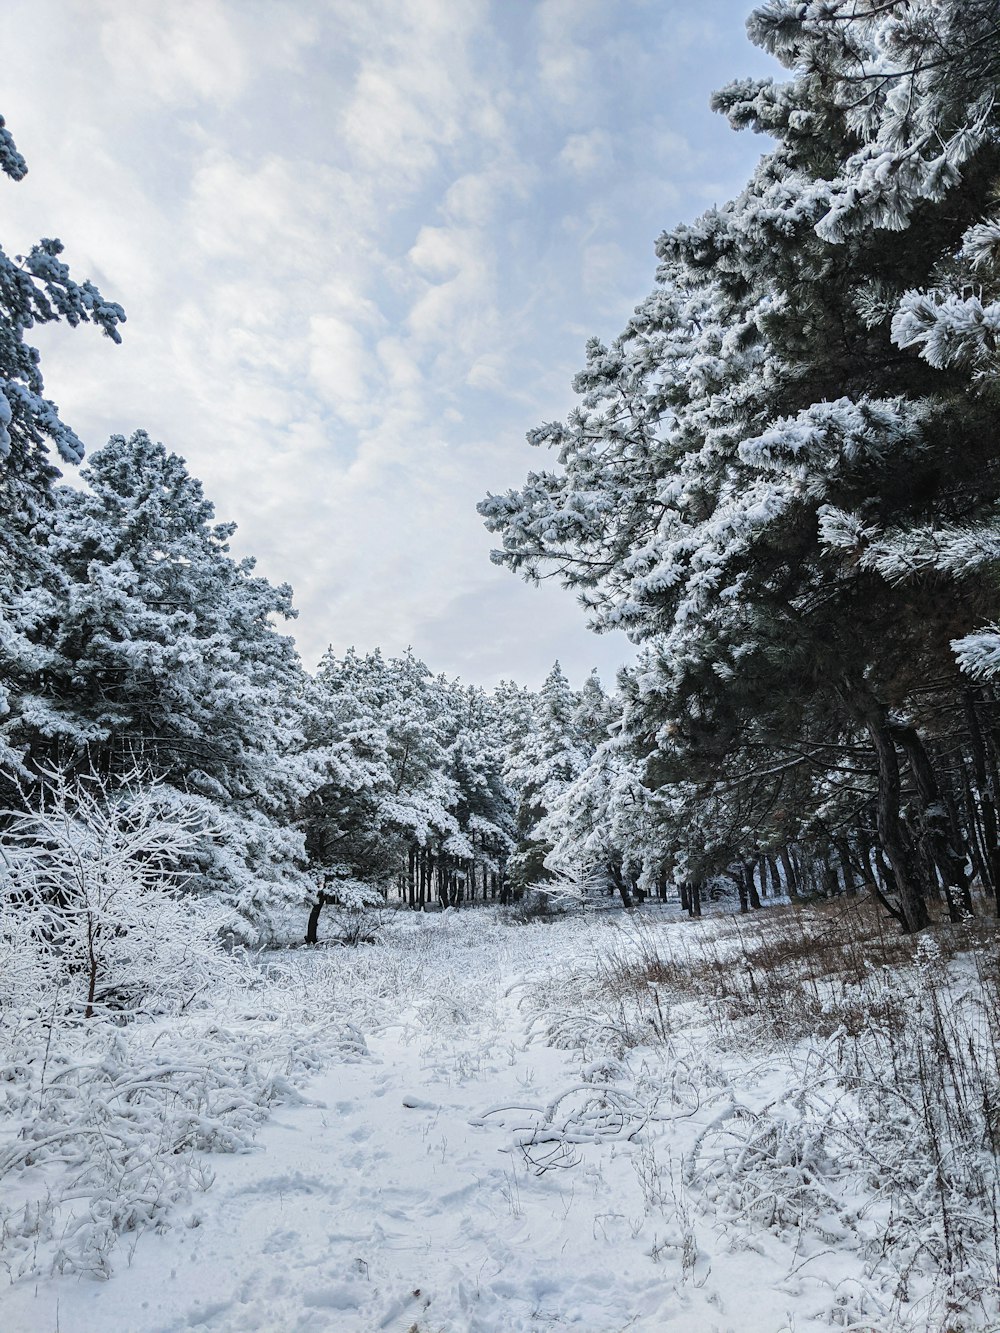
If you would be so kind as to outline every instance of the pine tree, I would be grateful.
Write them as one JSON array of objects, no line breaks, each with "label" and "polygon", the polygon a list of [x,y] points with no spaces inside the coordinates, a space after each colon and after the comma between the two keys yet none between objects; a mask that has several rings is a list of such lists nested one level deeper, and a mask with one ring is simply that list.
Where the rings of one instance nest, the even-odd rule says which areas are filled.
[{"label": "pine tree", "polygon": [[531,728],[520,748],[509,757],[507,777],[518,798],[517,826],[520,841],[510,864],[511,887],[517,896],[532,885],[543,883],[552,877],[544,859],[552,847],[538,827],[562,794],[584,769],[587,758],[577,736],[574,721],[577,701],[557,660],[548,675],[536,700]]},{"label": "pine tree", "polygon": [[[987,5],[831,3],[769,3],[755,12],[748,30],[794,71],[788,84],[743,81],[715,98],[736,126],[764,130],[778,140],[737,200],[659,238],[657,288],[610,347],[593,341],[577,385],[582,402],[565,425],[548,425],[528,438],[558,449],[558,470],[531,473],[523,490],[485,500],[480,510],[504,543],[494,557],[533,578],[550,569],[581,594],[598,628],[621,625],[647,645],[626,700],[624,726],[644,778],[669,806],[688,781],[706,782],[721,765],[745,793],[739,772],[787,770],[806,754],[819,771],[841,743],[868,749],[854,816],[859,829],[875,816],[898,912],[909,930],[927,922],[926,894],[938,883],[962,889],[953,832],[941,822],[932,762],[933,725],[899,706],[929,679],[954,671],[950,643],[989,612],[991,588],[961,572],[971,536],[988,528],[997,499],[995,399],[970,390],[969,365],[981,375],[990,354],[988,316],[929,296],[962,253],[973,259],[991,250],[986,213],[998,166],[997,117],[989,94],[1000,40]],[[732,856],[741,857],[777,832],[763,800],[747,808],[732,793],[726,803]],[[901,566],[922,550],[921,580],[901,589]],[[956,323],[982,329],[948,360]],[[959,558],[934,562],[943,534]],[[940,369],[930,395],[926,358]],[[904,776],[915,792],[904,811]]]},{"label": "pine tree", "polygon": [[142,766],[182,803],[199,805],[214,830],[192,865],[194,884],[219,891],[234,910],[233,928],[261,921],[271,901],[302,892],[303,843],[293,819],[313,780],[305,759],[301,711],[304,678],[292,640],[273,629],[272,616],[294,616],[288,586],[274,587],[253,572],[253,560],[234,561],[227,546],[235,525],[215,523],[212,505],[180,459],[139,431],[129,439],[114,437],[81,474],[88,490],[58,489],[43,544],[47,560],[59,577],[52,593],[28,593],[14,600],[15,612],[30,628],[31,653],[18,658],[19,686],[1,726],[25,776],[55,767],[113,777]]},{"label": "pine tree", "polygon": [[478,877],[484,900],[491,890],[494,897],[505,875],[507,862],[515,844],[515,812],[512,792],[503,777],[505,755],[501,719],[494,702],[482,689],[471,686],[463,689],[456,684],[447,691],[455,731],[446,755],[447,771],[456,791],[454,813],[459,829],[444,846],[456,861],[462,881],[461,898],[476,898]]},{"label": "pine tree", "polygon": [[[106,301],[92,282],[76,283],[60,258],[63,248],[59,240],[43,239],[26,255],[11,259],[0,249],[0,460],[5,476],[45,490],[57,474],[46,460],[47,442],[53,444],[64,462],[80,463],[84,449],[76,434],[60,419],[57,407],[45,398],[37,351],[24,342],[25,331],[37,325],[63,320],[73,326],[92,321],[117,344],[122,340],[117,326],[125,320],[124,310],[115,303]],[[16,182],[25,178],[27,166],[0,116],[0,171]]]},{"label": "pine tree", "polygon": [[[60,257],[63,247],[58,240],[42,240],[25,256],[10,257],[0,249],[0,515],[0,587],[5,590],[0,602],[0,720],[11,710],[13,686],[23,662],[31,670],[42,670],[43,662],[36,649],[34,632],[39,622],[52,614],[52,584],[57,580],[38,535],[48,521],[52,487],[59,474],[48,457],[48,446],[53,444],[61,461],[79,463],[84,447],[72,429],[63,422],[54,403],[45,397],[38,351],[25,341],[25,333],[37,325],[63,320],[72,326],[91,321],[116,343],[122,340],[117,326],[126,319],[121,307],[104,299],[92,283],[76,284]],[[29,169],[0,116],[0,170],[14,183],[22,180]],[[13,795],[2,777],[17,772],[18,760],[0,738],[0,797],[8,799]]]},{"label": "pine tree", "polygon": [[[385,659],[378,649],[362,658],[351,649],[342,659],[328,651],[317,674],[321,734],[340,757],[320,795],[312,816],[310,842],[323,870],[330,874],[330,857],[341,867],[334,875],[374,886],[384,896],[394,884],[404,883],[409,866],[411,899],[417,904],[413,876],[416,857],[420,860],[420,904],[431,896],[431,878],[437,872],[437,893],[442,892],[446,841],[460,833],[454,811],[458,794],[446,760],[450,723],[445,687],[411,651],[396,659]],[[351,781],[351,762],[360,767],[360,782]]]}]

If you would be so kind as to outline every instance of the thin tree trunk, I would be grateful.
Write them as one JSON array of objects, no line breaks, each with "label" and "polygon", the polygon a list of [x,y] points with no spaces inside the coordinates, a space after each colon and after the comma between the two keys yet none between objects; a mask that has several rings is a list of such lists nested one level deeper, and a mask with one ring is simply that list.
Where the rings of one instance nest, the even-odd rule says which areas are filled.
[{"label": "thin tree trunk", "polygon": [[[941,784],[941,792],[951,834],[952,843],[962,858],[963,872],[968,862],[974,870],[975,859],[972,853],[972,843],[975,837],[974,828],[964,829],[960,820],[957,802],[953,788],[954,776],[952,772],[947,772]],[[972,915],[974,910],[971,893],[970,874],[965,872],[965,889],[962,895],[964,910]],[[958,764],[962,762],[959,755]]]},{"label": "thin tree trunk", "polygon": [[[895,728],[895,734],[906,754],[920,800],[926,839],[930,856],[936,865],[943,885],[951,919],[956,922],[962,919],[962,907],[971,912],[971,896],[963,859],[952,844],[949,834],[946,810],[934,770],[918,732],[912,727]],[[961,904],[956,901],[953,889],[957,889]]]},{"label": "thin tree trunk", "polygon": [[744,862],[743,871],[747,896],[748,896],[750,907],[754,910],[760,910],[761,906],[761,902],[754,879],[755,861]]},{"label": "thin tree trunk", "polygon": [[770,880],[772,897],[782,897],[782,890],[781,877],[778,869],[777,862],[773,854],[767,854],[766,859],[767,868]]},{"label": "thin tree trunk", "polygon": [[961,755],[959,759],[960,790],[967,823],[969,848],[974,870],[987,892],[993,893],[993,885],[986,857],[984,832],[982,828],[981,817],[973,792],[965,756]]},{"label": "thin tree trunk", "polygon": [[749,911],[749,900],[745,874],[742,868],[739,873],[735,873],[731,876],[736,884],[738,894],[740,915],[746,915]]},{"label": "thin tree trunk", "polygon": [[627,909],[631,909],[633,905],[631,893],[621,867],[615,862],[611,862],[609,867],[612,880],[620,895],[623,905]]},{"label": "thin tree trunk", "polygon": [[787,846],[781,846],[778,855],[784,875],[785,888],[790,900],[795,903],[800,897],[795,868]]},{"label": "thin tree trunk", "polygon": [[93,1015],[93,1008],[95,999],[98,964],[96,952],[96,929],[92,914],[88,911],[87,926],[88,969],[88,992],[84,1018],[90,1019]]},{"label": "thin tree trunk", "polygon": [[318,943],[318,921],[323,907],[329,899],[324,892],[318,891],[315,902],[311,906],[308,918],[305,939],[305,944],[314,945]]},{"label": "thin tree trunk", "polygon": [[767,899],[768,895],[769,883],[768,878],[766,856],[762,851],[757,858],[756,870],[759,880],[759,895],[761,900]]},{"label": "thin tree trunk", "polygon": [[996,792],[987,772],[985,745],[975,706],[976,701],[974,691],[966,688],[963,692],[963,707],[971,748],[974,775],[977,784],[985,847],[985,859],[996,905],[997,914],[1000,915],[1000,843],[998,837],[996,802]]},{"label": "thin tree trunk", "polygon": [[878,763],[878,789],[877,812],[879,838],[892,869],[906,933],[912,933],[927,926],[930,921],[925,899],[915,873],[913,851],[905,832],[900,813],[901,788],[897,754],[884,709],[870,710],[864,721],[875,749]]},{"label": "thin tree trunk", "polygon": [[853,897],[857,895],[856,874],[856,869],[849,843],[846,837],[835,838],[835,844],[840,861],[844,885],[844,891],[847,896]]}]

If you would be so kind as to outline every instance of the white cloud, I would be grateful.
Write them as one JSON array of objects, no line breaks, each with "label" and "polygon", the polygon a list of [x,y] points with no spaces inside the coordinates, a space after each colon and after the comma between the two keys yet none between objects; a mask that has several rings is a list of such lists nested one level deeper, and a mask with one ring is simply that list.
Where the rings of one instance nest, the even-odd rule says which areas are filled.
[{"label": "white cloud", "polygon": [[620,246],[613,241],[587,245],[582,253],[582,277],[584,289],[597,303],[617,305],[621,295],[621,275],[625,267],[626,257]]},{"label": "white cloud", "polygon": [[[277,8],[270,14],[257,12],[256,23],[248,24],[243,7],[221,0],[172,0],[168,5],[155,0],[92,0],[84,9],[86,24],[99,19],[99,39],[107,73],[121,94],[146,104],[151,96],[173,110],[210,103],[226,109],[239,99],[265,68],[296,69],[302,50],[315,41],[318,32],[315,16],[304,9]],[[67,22],[68,5],[54,5],[57,21]]]},{"label": "white cloud", "polygon": [[600,10],[594,0],[541,0],[535,11],[534,18],[537,30],[537,75],[545,95],[554,104],[568,110],[580,107],[593,92],[597,79],[594,53],[590,46],[578,40],[578,35]]},{"label": "white cloud", "polygon": [[387,386],[390,393],[398,395],[418,390],[423,382],[423,376],[416,359],[403,340],[393,335],[379,340],[376,347],[376,352],[387,376]]},{"label": "white cloud", "polygon": [[559,155],[559,162],[576,175],[585,178],[605,169],[611,164],[613,157],[612,137],[604,130],[596,129],[585,133],[572,134],[567,139]]},{"label": "white cloud", "polygon": [[228,105],[245,89],[250,70],[247,56],[230,15],[220,0],[176,0],[169,6],[141,3],[125,6],[105,0],[101,28],[101,46],[112,76],[127,92],[151,94],[171,107],[209,99]]},{"label": "white cloud", "polygon": [[466,383],[472,388],[489,389],[502,393],[510,384],[509,360],[500,353],[493,352],[477,358],[470,367],[466,376]]},{"label": "white cloud", "polygon": [[374,215],[373,195],[345,171],[328,166],[268,156],[257,164],[246,166],[232,156],[209,150],[197,165],[191,179],[188,212],[190,236],[206,258],[240,261],[246,268],[254,269],[261,283],[275,282],[277,275],[300,274],[307,265],[326,265],[340,256],[364,254]]},{"label": "white cloud", "polygon": [[367,413],[359,410],[365,401],[371,358],[371,354],[359,332],[344,320],[331,315],[313,315],[309,322],[310,337],[309,368],[312,379],[322,397],[347,421],[365,421]]},{"label": "white cloud", "polygon": [[[585,333],[615,333],[652,275],[650,248],[670,188],[699,208],[704,159],[713,164],[713,190],[727,188],[726,162],[705,150],[690,111],[693,55],[665,87],[656,62],[670,43],[663,14],[644,0],[540,0],[524,7],[479,0],[317,0],[314,4],[248,5],[236,0],[12,0],[6,20],[5,115],[32,168],[23,186],[4,183],[6,249],[62,233],[74,274],[94,277],[130,314],[120,349],[88,330],[37,330],[49,390],[92,449],[110,433],[145,427],[186,459],[223,516],[240,522],[235,549],[260,556],[261,572],[294,585],[301,616],[293,629],[310,661],[330,642],[399,651],[411,642],[435,669],[540,681],[557,654],[577,677],[626,647],[588,635],[572,596],[535,592],[493,566],[475,503],[485,492],[518,485],[529,467],[549,462],[523,447],[523,431],[568,409]],[[688,45],[705,64],[714,53],[694,27]],[[735,68],[717,76],[700,71],[696,102]],[[736,32],[745,0],[719,0]],[[46,79],[38,78],[37,50],[45,50]]]},{"label": "white cloud", "polygon": [[473,71],[471,44],[483,17],[484,6],[475,2],[456,6],[447,0],[412,0],[372,6],[363,23],[365,54],[356,75],[351,99],[341,118],[340,132],[356,162],[396,189],[411,190],[437,165],[441,150],[457,144],[469,132],[480,134],[496,130],[499,125],[488,96]]},{"label": "white cloud", "polygon": [[450,185],[444,197],[442,211],[449,220],[459,224],[483,227],[490,223],[506,207],[525,201],[534,174],[526,164],[509,159],[496,162],[485,170],[462,175]]},{"label": "white cloud", "polygon": [[649,137],[649,146],[655,156],[661,163],[688,168],[698,164],[700,157],[695,151],[687,136],[665,125],[658,125]]},{"label": "white cloud", "polygon": [[457,355],[466,357],[481,338],[485,327],[492,323],[494,279],[490,239],[482,230],[453,227],[423,227],[409,255],[409,260],[421,280],[419,293],[407,316],[407,325],[419,342],[444,344]]}]

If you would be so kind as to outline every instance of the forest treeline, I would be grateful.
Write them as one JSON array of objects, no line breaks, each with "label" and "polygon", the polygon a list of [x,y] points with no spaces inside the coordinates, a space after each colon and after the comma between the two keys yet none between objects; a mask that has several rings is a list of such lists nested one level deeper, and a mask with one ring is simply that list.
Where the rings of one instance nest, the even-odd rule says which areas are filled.
[{"label": "forest treeline", "polygon": [[[116,341],[125,312],[70,276],[54,240],[15,260],[0,253],[0,806],[24,816],[57,779],[153,786],[164,812],[202,821],[182,867],[186,884],[225,903],[236,933],[259,933],[277,903],[311,902],[310,937],[325,901],[360,904],[391,894],[413,906],[501,898],[559,879],[623,900],[675,890],[694,914],[706,892],[732,892],[746,911],[767,895],[873,892],[905,931],[1000,904],[1000,627],[995,624],[1000,553],[1000,36],[994,0],[769,0],[749,17],[749,36],[789,70],[787,80],[738,80],[714,96],[716,110],[771,142],[739,197],[658,238],[655,286],[615,340],[590,342],[573,413],[528,435],[554,461],[479,509],[501,542],[494,558],[530,579],[556,577],[580,597],[596,629],[625,628],[641,650],[609,696],[594,677],[574,691],[557,665],[537,695],[509,682],[489,692],[434,675],[417,657],[330,652],[309,675],[279,623],[293,615],[290,588],[273,586],[228,551],[230,535],[181,459],[143,433],[112,439],[80,473],[86,489],[63,487],[47,451],[76,466],[83,448],[47,399],[27,330],[47,321],[94,322]],[[0,126],[0,168],[16,182],[27,170],[7,130]]]},{"label": "forest treeline", "polygon": [[[436,675],[410,651],[398,658],[328,650],[313,675],[305,671],[280,621],[294,615],[288,586],[274,587],[227,549],[234,526],[215,523],[213,508],[181,459],[140,431],[98,450],[80,474],[86,489],[55,485],[35,489],[30,504],[12,512],[14,542],[5,542],[3,636],[0,640],[0,806],[23,842],[26,814],[72,813],[74,804],[92,809],[94,792],[116,797],[124,789],[148,811],[151,794],[159,818],[189,831],[170,868],[174,880],[226,907],[225,929],[245,940],[266,937],[276,908],[309,903],[308,936],[315,941],[320,911],[327,901],[354,908],[397,898],[414,907],[519,898],[533,869],[545,877],[527,836],[594,747],[608,701],[595,675],[575,693],[557,664],[538,695],[509,682],[489,691]],[[11,412],[10,437],[28,454],[17,413]]]},{"label": "forest treeline", "polygon": [[[56,241],[42,241],[27,257],[0,256],[0,329],[4,374],[0,387],[0,480],[4,518],[0,563],[0,900],[9,945],[34,908],[33,892],[67,897],[55,917],[68,919],[87,898],[86,919],[113,933],[108,912],[71,887],[76,862],[92,863],[104,897],[133,893],[128,870],[109,869],[108,842],[133,861],[142,888],[151,855],[171,884],[225,909],[215,922],[238,939],[267,939],[278,908],[300,905],[311,941],[327,901],[354,909],[391,898],[419,907],[519,897],[533,873],[546,876],[531,835],[539,820],[602,738],[607,699],[596,676],[574,693],[557,663],[540,694],[506,682],[491,692],[434,674],[411,651],[398,658],[329,650],[312,675],[304,669],[284,625],[295,615],[289,586],[274,586],[229,551],[234,525],[222,523],[183,460],[142,432],[112,439],[88,459],[76,486],[63,485],[48,453],[53,445],[62,463],[80,463],[83,447],[44,394],[38,356],[23,336],[34,325],[55,320],[98,323],[117,342],[124,312],[89,285],[73,282]],[[0,166],[16,181],[27,170],[7,130],[0,124]]]},{"label": "forest treeline", "polygon": [[494,558],[531,578],[554,577],[578,592],[598,628],[623,627],[642,645],[638,665],[623,674],[619,725],[571,796],[561,837],[564,854],[600,851],[648,878],[666,872],[694,888],[721,873],[737,878],[746,901],[765,884],[811,879],[844,889],[869,884],[907,931],[919,930],[942,905],[953,920],[974,909],[975,887],[1000,904],[997,797],[1000,631],[996,628],[1000,484],[1000,213],[1000,37],[995,0],[769,0],[749,17],[749,36],[790,71],[787,81],[741,79],[715,95],[714,104],[738,130],[755,130],[774,141],[739,197],[658,238],[656,285],[615,340],[590,342],[573,414],[528,436],[557,459],[516,491],[486,499],[480,510],[503,543]]}]

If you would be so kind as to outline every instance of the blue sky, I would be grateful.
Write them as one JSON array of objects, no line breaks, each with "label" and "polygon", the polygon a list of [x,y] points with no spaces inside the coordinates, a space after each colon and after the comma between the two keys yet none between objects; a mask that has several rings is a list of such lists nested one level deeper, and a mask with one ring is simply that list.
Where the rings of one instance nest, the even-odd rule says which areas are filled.
[{"label": "blue sky", "polygon": [[76,277],[90,276],[129,312],[121,349],[88,330],[41,330],[46,388],[90,449],[141,426],[187,459],[223,518],[240,523],[236,551],[257,555],[262,573],[293,585],[300,614],[293,631],[308,666],[326,646],[415,650],[433,669],[487,684],[508,676],[537,687],[556,656],[576,683],[595,665],[607,681],[631,651],[625,639],[591,634],[572,595],[550,586],[534,590],[489,562],[490,539],[474,509],[479,497],[514,486],[544,460],[523,441],[527,429],[566,413],[587,336],[613,337],[653,282],[653,242],[660,231],[732,196],[766,144],[733,131],[707,107],[710,90],[740,75],[779,72],[744,36],[749,0],[147,0],[8,0],[3,112],[31,171],[21,186],[3,182],[3,248],[19,253],[41,235],[61,237]]}]

